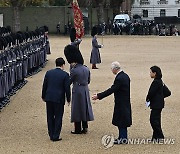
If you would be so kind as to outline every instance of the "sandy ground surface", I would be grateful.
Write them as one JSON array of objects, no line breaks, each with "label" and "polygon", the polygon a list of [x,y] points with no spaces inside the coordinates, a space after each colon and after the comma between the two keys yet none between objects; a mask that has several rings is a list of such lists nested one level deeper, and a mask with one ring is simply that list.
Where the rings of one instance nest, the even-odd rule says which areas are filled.
[{"label": "sandy ground surface", "polygon": [[[180,119],[180,107],[179,103],[180,97],[180,88],[178,88],[180,84],[180,73],[179,69],[180,65],[180,37],[168,37],[146,36],[105,36],[103,40],[104,48],[100,50],[101,52],[102,63],[98,65],[99,69],[97,70],[91,70],[91,75],[90,94],[102,91],[111,86],[115,76],[111,73],[110,66],[111,62],[116,61],[120,62],[124,71],[129,74],[131,81],[131,96],[132,108],[133,124],[128,130],[129,139],[144,139],[151,138],[152,132],[149,122],[150,109],[145,107],[145,98],[149,87],[152,81],[149,76],[149,68],[153,65],[159,65],[162,69],[164,82],[168,85],[172,92],[172,96],[166,99],[166,105],[162,113],[162,126],[166,139],[175,139],[174,144],[169,144],[157,145],[152,143],[140,144],[116,145],[109,149],[105,149],[101,142],[102,136],[113,134],[116,138],[118,134],[117,128],[111,124],[113,109],[113,95],[110,96],[100,101],[92,101],[92,105],[94,113],[95,119],[94,121],[89,123],[89,133],[85,135],[74,135],[69,132],[73,129],[73,125],[70,121],[70,108],[66,104],[63,122],[63,127],[61,135],[63,139],[62,141],[54,143],[49,140],[47,133],[46,114],[45,105],[41,99],[41,91],[43,78],[46,71],[50,69],[54,68],[54,60],[60,56],[64,57],[63,52],[64,46],[69,43],[69,38],[65,37],[61,37],[51,36],[50,39],[52,54],[48,56],[48,62],[45,68],[39,73],[27,79],[28,83],[11,98],[11,102],[0,114],[0,154],[17,154],[21,153],[34,154],[43,154],[56,153],[61,154],[66,153],[70,154],[75,153],[84,153],[88,154],[95,153],[115,153],[126,153],[130,154],[151,153],[161,153],[180,154]],[[85,64],[90,67],[89,60],[91,48],[91,37],[85,37],[81,43],[80,48],[85,60]],[[68,63],[66,66],[66,71],[70,70]],[[99,43],[102,43],[102,38],[98,37]]]}]

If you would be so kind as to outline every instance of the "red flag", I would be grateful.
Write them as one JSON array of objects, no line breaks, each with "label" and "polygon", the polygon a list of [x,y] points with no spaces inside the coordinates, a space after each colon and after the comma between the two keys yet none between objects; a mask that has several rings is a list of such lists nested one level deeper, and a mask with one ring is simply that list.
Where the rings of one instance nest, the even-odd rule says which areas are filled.
[{"label": "red flag", "polygon": [[84,34],[84,29],[83,16],[78,4],[77,0],[73,0],[72,6],[74,15],[74,26],[76,30],[76,38],[81,38]]}]

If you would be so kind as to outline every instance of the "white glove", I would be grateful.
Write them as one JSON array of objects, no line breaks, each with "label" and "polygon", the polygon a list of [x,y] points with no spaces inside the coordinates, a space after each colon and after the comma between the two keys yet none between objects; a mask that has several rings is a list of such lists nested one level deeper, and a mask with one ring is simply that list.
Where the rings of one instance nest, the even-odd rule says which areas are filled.
[{"label": "white glove", "polygon": [[83,40],[81,39],[76,39],[80,42]]},{"label": "white glove", "polygon": [[105,45],[101,45],[101,48],[105,47],[103,46]]}]

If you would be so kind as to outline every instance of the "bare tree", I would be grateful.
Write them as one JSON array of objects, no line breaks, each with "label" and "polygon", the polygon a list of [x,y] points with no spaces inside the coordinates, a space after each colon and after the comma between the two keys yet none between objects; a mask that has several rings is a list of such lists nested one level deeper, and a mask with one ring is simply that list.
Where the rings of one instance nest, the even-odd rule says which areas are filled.
[{"label": "bare tree", "polygon": [[119,14],[120,10],[120,7],[122,3],[124,0],[110,0],[110,5],[112,9],[113,7],[113,13],[114,15]]},{"label": "bare tree", "polygon": [[20,0],[22,1],[18,0],[10,0],[10,3],[13,8],[13,31],[15,32],[20,31],[20,8],[21,8],[25,5],[26,1]]},{"label": "bare tree", "polygon": [[2,0],[3,7],[4,6],[11,6],[13,9],[13,26],[12,30],[15,32],[19,31],[21,30],[20,25],[20,9],[22,9],[28,5],[34,4],[38,5],[42,4],[43,0]]},{"label": "bare tree", "polygon": [[[63,5],[67,4],[67,5],[73,2],[73,0],[64,0],[60,2],[62,3],[57,3],[58,0],[1,0],[1,5],[8,6],[12,6],[13,8],[13,31],[15,32],[20,31],[20,9],[22,9],[27,6],[40,6],[44,4],[45,2],[49,5],[63,4]],[[123,1],[124,0],[78,0],[79,6],[82,7],[87,7],[90,5],[93,7],[98,8],[97,13],[98,22],[99,24],[104,22],[104,8],[110,5],[111,8],[113,8],[113,13],[118,15],[120,7]],[[133,0],[132,1],[133,3]]]}]

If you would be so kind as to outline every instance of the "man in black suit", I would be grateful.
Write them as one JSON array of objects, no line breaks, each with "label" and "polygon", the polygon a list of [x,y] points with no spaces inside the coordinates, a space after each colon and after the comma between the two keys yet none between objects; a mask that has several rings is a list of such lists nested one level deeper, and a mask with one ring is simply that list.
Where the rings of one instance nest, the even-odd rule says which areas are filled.
[{"label": "man in black suit", "polygon": [[54,141],[58,141],[63,139],[61,138],[60,137],[59,139],[62,126],[62,120],[64,111],[65,99],[65,94],[68,104],[70,103],[70,82],[69,75],[68,73],[64,71],[65,62],[63,58],[57,58],[55,62],[56,62],[56,68],[48,71],[46,73],[44,79],[42,91],[42,98],[46,103],[47,115],[48,131],[50,138],[50,140]]},{"label": "man in black suit", "polygon": [[119,131],[119,136],[114,142],[114,144],[120,144],[127,143],[128,136],[127,135],[127,127],[130,127],[132,124],[131,106],[130,101],[130,79],[128,75],[124,72],[121,70],[119,62],[113,62],[111,68],[113,74],[116,75],[113,85],[108,89],[103,92],[96,94],[91,98],[94,100],[98,99],[100,100],[114,93],[115,101],[114,111],[113,115],[112,124],[118,127]]}]

